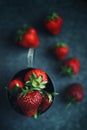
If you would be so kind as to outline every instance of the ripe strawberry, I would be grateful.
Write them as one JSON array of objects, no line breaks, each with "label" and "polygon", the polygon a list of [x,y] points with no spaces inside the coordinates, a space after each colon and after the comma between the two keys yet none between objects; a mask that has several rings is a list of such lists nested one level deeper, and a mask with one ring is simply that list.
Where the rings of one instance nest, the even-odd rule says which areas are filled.
[{"label": "ripe strawberry", "polygon": [[47,16],[47,18],[45,22],[44,23],[45,28],[53,35],[58,35],[60,32],[62,27],[63,21],[62,17],[57,15],[57,13],[52,13],[51,15]]},{"label": "ripe strawberry", "polygon": [[66,97],[68,98],[69,102],[68,106],[66,107],[68,107],[73,103],[81,102],[82,101],[84,97],[84,93],[83,86],[82,85],[78,83],[75,83],[71,85],[66,92]]},{"label": "ripe strawberry", "polygon": [[19,79],[15,79],[11,80],[11,82],[9,84],[7,89],[9,94],[13,96],[19,94],[17,93],[21,92],[22,88],[24,88],[24,86],[23,82]]},{"label": "ripe strawberry", "polygon": [[63,73],[69,75],[74,75],[79,73],[80,69],[80,63],[78,59],[76,58],[71,58],[66,61],[65,62],[62,68]]},{"label": "ripe strawberry", "polygon": [[13,89],[14,87],[18,87],[23,88],[24,86],[23,82],[19,79],[14,79],[9,83],[8,87],[9,89]]},{"label": "ripe strawberry", "polygon": [[67,45],[63,43],[57,43],[53,50],[53,52],[59,60],[64,60],[69,51],[69,49]]},{"label": "ripe strawberry", "polygon": [[40,92],[38,91],[30,91],[30,92],[26,90],[25,89],[22,93],[17,96],[17,102],[20,108],[24,114],[25,115],[30,117],[36,115],[37,111],[38,111],[38,107],[39,107],[42,101],[42,96]]},{"label": "ripe strawberry", "polygon": [[20,46],[21,45],[22,47],[29,48],[34,48],[38,47],[40,43],[37,33],[35,29],[31,27],[24,26],[22,29],[18,30],[17,35],[17,40]]},{"label": "ripe strawberry", "polygon": [[45,111],[51,106],[52,102],[52,95],[50,93],[50,99],[47,95],[43,96],[43,99],[40,107],[40,111],[41,113]]},{"label": "ripe strawberry", "polygon": [[32,69],[32,70],[27,72],[25,76],[24,81],[25,81],[27,86],[30,87],[28,86],[32,86],[34,89],[35,91],[35,88],[39,90],[45,88],[45,87],[48,82],[48,77],[44,71],[40,69]]}]

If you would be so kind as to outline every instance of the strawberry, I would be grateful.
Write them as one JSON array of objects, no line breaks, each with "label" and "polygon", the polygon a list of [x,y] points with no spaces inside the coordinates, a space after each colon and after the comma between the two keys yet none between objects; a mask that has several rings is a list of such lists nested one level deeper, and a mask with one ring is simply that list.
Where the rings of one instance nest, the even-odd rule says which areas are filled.
[{"label": "strawberry", "polygon": [[44,27],[53,35],[58,35],[60,33],[63,22],[63,21],[62,17],[57,15],[57,13],[52,13],[51,15],[47,16],[46,21],[44,23]]},{"label": "strawberry", "polygon": [[25,90],[17,96],[17,102],[20,108],[24,114],[25,115],[31,117],[31,116],[35,116],[42,101],[42,96],[40,92],[38,91],[33,91]]},{"label": "strawberry", "polygon": [[19,45],[26,48],[34,48],[38,47],[40,43],[37,33],[35,29],[31,27],[24,26],[22,29],[18,30],[17,35],[17,40]]},{"label": "strawberry", "polygon": [[73,103],[81,102],[82,101],[84,97],[84,93],[83,86],[82,85],[78,83],[75,83],[71,85],[70,86],[66,92],[66,96],[69,101],[69,103],[67,107],[68,107]]},{"label": "strawberry", "polygon": [[19,79],[18,78],[16,79],[11,80],[9,84],[7,89],[9,93],[9,94],[14,95],[19,93],[22,89],[23,87],[24,89],[24,85],[23,82]]},{"label": "strawberry", "polygon": [[62,65],[62,70],[64,74],[71,75],[75,75],[79,73],[80,69],[80,63],[78,59],[76,58],[71,58],[66,61],[65,62],[63,66]]},{"label": "strawberry", "polygon": [[43,96],[43,99],[40,107],[40,111],[41,113],[45,111],[51,106],[52,102],[52,95],[50,93],[49,97],[50,95],[50,98],[46,95]]},{"label": "strawberry", "polygon": [[57,43],[53,50],[53,52],[59,60],[64,60],[69,51],[69,49],[67,45],[63,43]]},{"label": "strawberry", "polygon": [[31,86],[35,89],[33,90],[38,89],[36,90],[44,89],[46,85],[48,82],[48,76],[47,75],[43,70],[39,69],[32,69],[32,70],[27,72],[25,75],[24,81],[26,82],[26,86],[29,87]]},{"label": "strawberry", "polygon": [[11,81],[8,86],[9,89],[13,89],[14,87],[18,87],[23,88],[24,86],[23,82],[19,79],[15,79],[11,80]]}]

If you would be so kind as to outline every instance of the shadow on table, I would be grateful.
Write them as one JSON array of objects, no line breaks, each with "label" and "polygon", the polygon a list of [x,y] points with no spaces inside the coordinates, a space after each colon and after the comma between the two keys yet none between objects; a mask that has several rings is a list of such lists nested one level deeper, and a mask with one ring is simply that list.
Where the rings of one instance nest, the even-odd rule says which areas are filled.
[{"label": "shadow on table", "polygon": [[15,50],[15,48],[19,49],[23,49],[24,51],[24,48],[18,45],[18,42],[16,38],[17,38],[17,30],[12,30],[9,34],[8,36],[7,34],[6,40],[7,46],[8,46],[13,49],[14,48]]},{"label": "shadow on table", "polygon": [[4,114],[4,117],[7,112],[7,115],[9,111],[8,110],[9,108],[8,103],[7,90],[6,91],[7,83],[8,79],[6,79],[6,76],[4,80],[2,78],[2,81],[0,83],[0,117],[2,115],[3,116]]}]

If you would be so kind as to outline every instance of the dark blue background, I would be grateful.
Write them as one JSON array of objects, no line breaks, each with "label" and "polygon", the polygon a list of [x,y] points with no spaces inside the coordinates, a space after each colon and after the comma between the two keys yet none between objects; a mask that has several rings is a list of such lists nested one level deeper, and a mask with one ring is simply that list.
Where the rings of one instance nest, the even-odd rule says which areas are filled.
[{"label": "dark blue background", "polygon": [[[35,129],[42,130],[83,130],[81,129],[87,130],[87,88],[87,62],[86,58],[87,54],[87,1],[85,0],[0,0],[0,130],[26,130],[24,129],[32,130],[37,130]],[[25,48],[18,47],[14,41],[14,35],[17,29],[25,23],[36,28],[38,32],[41,43],[39,47],[35,50],[35,61],[34,67],[38,67],[44,70],[49,74],[52,79],[54,84],[55,90],[60,92],[60,95],[56,97],[54,102],[52,106],[46,113],[42,115],[36,120],[32,118],[28,118],[17,113],[12,109],[8,100],[6,93],[4,89],[15,73],[27,67],[27,57],[28,49],[23,49]],[[60,62],[55,59],[52,54],[51,49],[56,42],[64,42],[68,44],[70,48],[69,54],[66,58],[72,57],[76,57],[80,60],[81,66],[81,70],[79,74],[73,78],[69,77],[65,77],[61,76],[58,69],[60,64]],[[82,83],[85,91],[85,97],[82,103],[75,106],[75,105],[69,109],[65,111],[65,104],[62,100],[62,94],[68,84],[74,83],[76,82]],[[60,35],[56,36],[52,36],[44,30],[41,23],[44,17],[49,13],[54,11],[57,12],[63,17],[64,21],[63,27]]]}]

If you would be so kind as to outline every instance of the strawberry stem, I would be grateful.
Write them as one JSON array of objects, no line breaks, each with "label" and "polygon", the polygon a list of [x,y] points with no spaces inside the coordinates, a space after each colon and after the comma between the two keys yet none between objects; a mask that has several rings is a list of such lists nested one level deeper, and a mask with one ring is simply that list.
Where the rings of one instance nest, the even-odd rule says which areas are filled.
[{"label": "strawberry stem", "polygon": [[76,98],[72,98],[69,96],[67,96],[67,97],[69,101],[67,105],[66,104],[66,109],[68,109],[73,103],[77,103],[77,102]]},{"label": "strawberry stem", "polygon": [[51,16],[51,19],[54,19],[58,17],[57,13],[53,12]]},{"label": "strawberry stem", "polygon": [[49,102],[52,102],[52,95],[48,93],[47,92],[47,96],[49,100]]},{"label": "strawberry stem", "polygon": [[66,105],[66,109],[70,108],[70,107],[72,104],[72,102],[70,102]]},{"label": "strawberry stem", "polygon": [[33,117],[35,118],[33,119],[37,119],[38,117],[38,113],[35,113]]},{"label": "strawberry stem", "polygon": [[58,18],[58,17],[57,13],[53,12],[51,15],[47,16],[47,19],[48,21],[53,20],[57,18]]},{"label": "strawberry stem", "polygon": [[27,86],[24,90],[23,88],[21,94],[20,92],[20,97],[23,96],[24,96],[28,93],[26,92],[29,92],[29,90]]},{"label": "strawberry stem", "polygon": [[50,94],[52,96],[56,96],[60,94],[57,92],[48,93],[48,92],[44,90],[42,91],[45,95],[49,95]]},{"label": "strawberry stem", "polygon": [[53,91],[52,96],[56,96],[60,94],[58,92],[54,92]]}]

